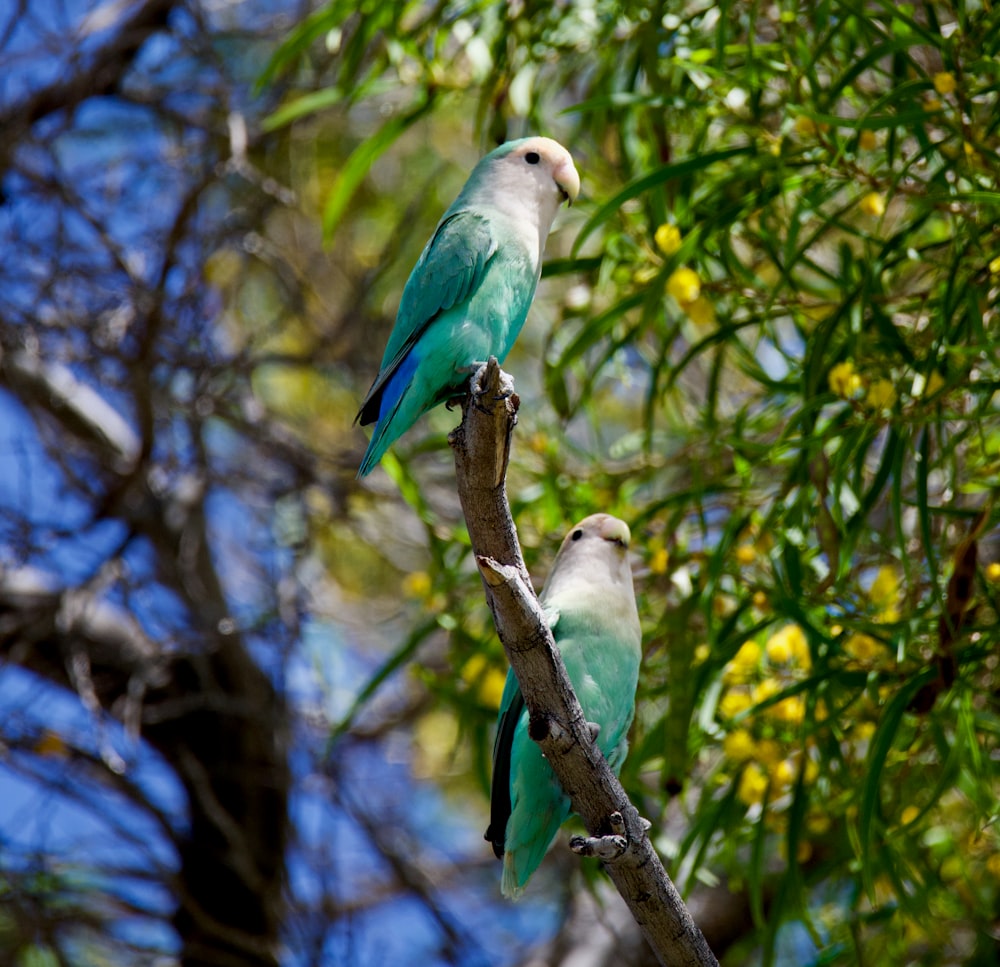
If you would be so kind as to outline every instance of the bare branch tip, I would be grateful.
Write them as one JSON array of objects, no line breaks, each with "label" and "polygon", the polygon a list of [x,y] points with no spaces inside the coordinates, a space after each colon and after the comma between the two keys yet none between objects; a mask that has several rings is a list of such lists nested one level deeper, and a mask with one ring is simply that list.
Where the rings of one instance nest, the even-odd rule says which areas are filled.
[{"label": "bare branch tip", "polygon": [[476,555],[476,562],[484,581],[491,587],[497,587],[514,582],[518,579],[517,569],[508,565],[503,564],[490,557],[482,555]]}]

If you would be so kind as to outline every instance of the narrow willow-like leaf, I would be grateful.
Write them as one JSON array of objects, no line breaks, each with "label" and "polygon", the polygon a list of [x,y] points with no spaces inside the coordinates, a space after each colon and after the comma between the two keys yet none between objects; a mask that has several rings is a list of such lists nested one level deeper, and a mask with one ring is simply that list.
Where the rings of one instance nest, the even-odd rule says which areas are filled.
[{"label": "narrow willow-like leaf", "polygon": [[324,238],[329,244],[352,197],[374,163],[402,134],[431,109],[435,99],[429,95],[408,112],[390,120],[354,150],[339,173],[332,187],[323,211],[323,226]]},{"label": "narrow willow-like leaf", "polygon": [[752,154],[755,149],[749,145],[706,153],[663,166],[629,184],[604,204],[590,217],[581,230],[573,246],[573,254],[577,253],[588,236],[622,207],[624,203],[654,188],[676,179],[704,170],[714,163],[729,160],[736,157]]}]

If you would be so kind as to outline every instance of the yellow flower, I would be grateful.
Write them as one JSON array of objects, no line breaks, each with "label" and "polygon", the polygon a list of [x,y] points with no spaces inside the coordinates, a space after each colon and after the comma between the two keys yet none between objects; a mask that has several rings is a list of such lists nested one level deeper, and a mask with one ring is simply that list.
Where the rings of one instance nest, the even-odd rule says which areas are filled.
[{"label": "yellow flower", "polygon": [[862,378],[856,373],[853,361],[847,360],[832,367],[828,376],[829,387],[832,392],[844,399],[852,398],[862,390]]},{"label": "yellow flower", "polygon": [[683,307],[695,302],[699,297],[701,290],[700,280],[696,272],[686,267],[680,267],[669,276],[666,287],[669,294]]},{"label": "yellow flower", "polygon": [[899,596],[901,580],[900,574],[894,565],[883,565],[879,569],[868,593],[870,599],[881,611],[896,605]]},{"label": "yellow flower", "polygon": [[885,379],[875,379],[869,386],[864,401],[872,408],[879,411],[892,408],[896,400],[896,393],[892,383]]},{"label": "yellow flower", "polygon": [[753,687],[751,694],[752,701],[754,705],[758,705],[769,699],[781,690],[781,685],[775,678],[766,678]]},{"label": "yellow flower", "polygon": [[753,606],[759,610],[763,610],[767,608],[769,604],[769,600],[765,591],[758,590],[754,592],[752,599]]},{"label": "yellow flower", "polygon": [[810,657],[807,640],[800,626],[794,623],[785,626],[769,638],[764,647],[769,661],[775,664],[783,664],[793,660],[808,668],[810,663]]},{"label": "yellow flower", "polygon": [[689,317],[697,326],[704,327],[714,326],[716,319],[715,311],[713,303],[702,294],[692,302],[683,304],[683,307]]},{"label": "yellow flower", "polygon": [[718,710],[720,714],[723,718],[733,718],[746,710],[752,703],[749,695],[743,691],[729,690],[721,699],[719,703]]},{"label": "yellow flower", "polygon": [[1000,562],[992,562],[986,566],[985,572],[987,580],[993,583],[1000,582]]},{"label": "yellow flower", "polygon": [[938,94],[942,95],[946,95],[955,91],[957,84],[954,75],[950,72],[945,71],[934,74],[933,79],[934,87]]},{"label": "yellow flower", "polygon": [[864,214],[876,217],[883,215],[885,211],[885,200],[882,194],[875,192],[869,192],[861,198],[859,205]]},{"label": "yellow flower", "polygon": [[775,782],[782,786],[789,786],[794,782],[797,776],[797,770],[795,764],[789,759],[783,759],[776,765],[773,775]]},{"label": "yellow flower", "polygon": [[932,96],[928,96],[925,102],[925,110],[929,112],[936,112],[941,110],[943,106],[942,102],[936,97]]},{"label": "yellow flower", "polygon": [[746,729],[737,729],[725,736],[722,745],[724,754],[733,762],[742,763],[755,757],[756,746],[755,741]]},{"label": "yellow flower", "polygon": [[873,150],[877,145],[877,139],[875,133],[871,130],[866,129],[861,131],[858,136],[858,147],[863,150]]},{"label": "yellow flower", "polygon": [[695,664],[700,664],[705,662],[710,656],[710,649],[707,643],[701,643],[696,646],[693,655],[693,657]]},{"label": "yellow flower", "polygon": [[655,242],[657,246],[664,255],[669,257],[676,253],[681,247],[682,237],[680,230],[675,225],[664,223],[657,228],[654,237]]},{"label": "yellow flower", "polygon": [[416,599],[425,599],[431,592],[432,588],[432,584],[430,576],[427,572],[421,571],[408,573],[404,578],[402,584],[402,590],[405,596]]},{"label": "yellow flower", "polygon": [[413,757],[411,767],[415,775],[422,779],[440,775],[452,771],[454,754],[458,743],[459,731],[458,721],[450,711],[435,709],[419,717],[412,731],[413,743]]},{"label": "yellow flower", "polygon": [[885,649],[883,645],[871,636],[861,633],[856,633],[851,635],[843,645],[844,652],[853,660],[862,664],[872,664],[885,655]]},{"label": "yellow flower", "polygon": [[498,668],[492,667],[480,681],[478,695],[484,706],[490,709],[496,710],[500,707],[502,695],[506,684],[506,674]]},{"label": "yellow flower", "polygon": [[768,713],[774,718],[792,725],[798,725],[804,721],[806,707],[804,698],[800,695],[794,695],[781,700],[768,709]]},{"label": "yellow flower", "polygon": [[751,762],[744,769],[737,788],[737,795],[740,800],[747,805],[752,805],[762,802],[767,792],[769,783],[767,777],[758,765]]},{"label": "yellow flower", "polygon": [[650,571],[654,574],[662,575],[666,573],[668,567],[669,557],[667,549],[661,547],[654,551],[649,563]]},{"label": "yellow flower", "polygon": [[797,134],[801,137],[806,138],[815,136],[818,130],[818,126],[814,120],[805,115],[800,115],[795,119],[794,128]]},{"label": "yellow flower", "polygon": [[461,670],[461,679],[469,685],[475,686],[478,696],[485,706],[492,709],[499,709],[506,678],[506,674],[497,667],[490,665],[486,657],[481,653],[476,653],[465,663]]},{"label": "yellow flower", "polygon": [[920,811],[916,806],[911,805],[904,808],[900,816],[901,825],[908,825],[914,821],[918,816]]},{"label": "yellow flower", "polygon": [[989,272],[993,275],[1000,275],[1000,256],[997,256],[990,261],[988,265]]},{"label": "yellow flower", "polygon": [[756,559],[757,555],[755,547],[751,544],[742,544],[736,547],[735,553],[736,561],[741,565],[749,565]]},{"label": "yellow flower", "polygon": [[756,671],[759,665],[761,654],[760,648],[755,641],[749,640],[742,645],[734,657],[724,667],[723,680],[727,683],[747,682]]}]

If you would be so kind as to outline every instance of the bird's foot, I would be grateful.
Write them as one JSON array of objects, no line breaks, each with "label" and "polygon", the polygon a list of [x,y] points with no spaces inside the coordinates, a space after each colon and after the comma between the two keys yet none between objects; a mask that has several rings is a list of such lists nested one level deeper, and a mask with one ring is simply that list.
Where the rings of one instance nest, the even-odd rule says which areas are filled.
[{"label": "bird's foot", "polygon": [[616,811],[609,818],[609,824],[612,834],[594,837],[578,835],[571,837],[569,845],[572,851],[582,856],[594,856],[604,861],[612,861],[623,855],[628,847],[628,841],[624,819],[621,813]]},{"label": "bird's foot", "polygon": [[[629,841],[624,818],[620,812],[615,811],[608,818],[610,834],[594,837],[578,835],[571,837],[569,844],[572,851],[582,856],[594,856],[606,862],[612,861],[622,856],[628,848]],[[638,817],[643,830],[646,833],[652,826],[651,822],[643,817]]]},{"label": "bird's foot", "polygon": [[592,742],[596,742],[601,730],[601,726],[597,723],[588,721],[586,724]]},{"label": "bird's foot", "polygon": [[[483,388],[486,378],[489,362],[474,362],[466,367],[461,367],[460,371],[474,375],[470,383],[470,390],[472,405],[481,412],[492,413],[492,409],[488,404],[514,397],[514,382],[511,376],[498,367],[499,371],[499,377],[495,388],[488,391]],[[494,357],[490,357],[496,366]]]}]

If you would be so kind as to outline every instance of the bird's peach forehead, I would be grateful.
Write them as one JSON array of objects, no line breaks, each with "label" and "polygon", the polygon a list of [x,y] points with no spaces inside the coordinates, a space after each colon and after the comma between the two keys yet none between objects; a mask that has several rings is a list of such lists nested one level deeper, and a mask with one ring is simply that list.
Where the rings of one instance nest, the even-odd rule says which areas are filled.
[{"label": "bird's peach forehead", "polygon": [[512,153],[514,157],[521,157],[530,152],[536,152],[548,160],[556,161],[571,158],[569,152],[559,143],[551,139],[543,137],[535,137],[525,141]]}]

